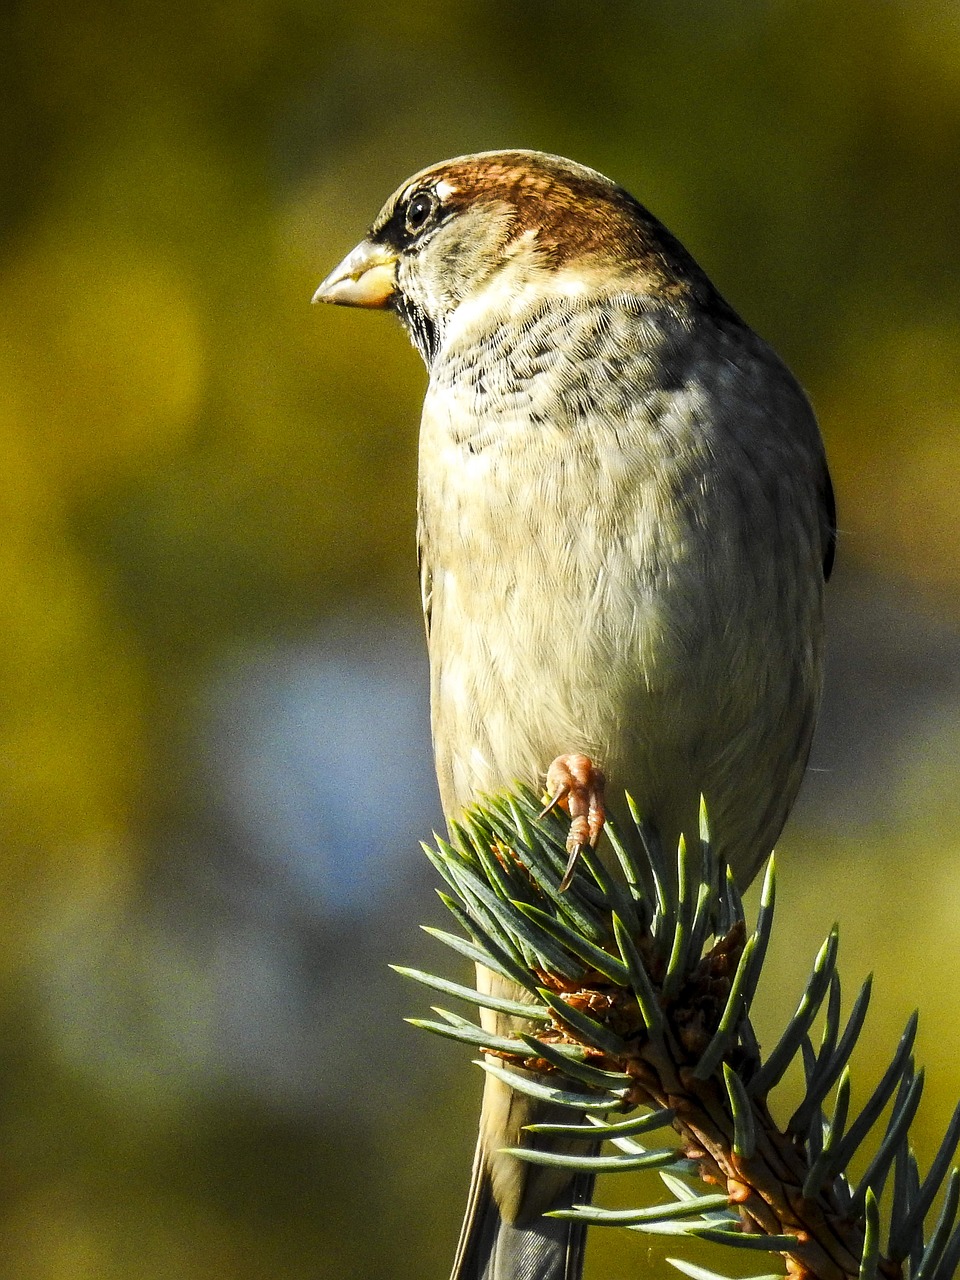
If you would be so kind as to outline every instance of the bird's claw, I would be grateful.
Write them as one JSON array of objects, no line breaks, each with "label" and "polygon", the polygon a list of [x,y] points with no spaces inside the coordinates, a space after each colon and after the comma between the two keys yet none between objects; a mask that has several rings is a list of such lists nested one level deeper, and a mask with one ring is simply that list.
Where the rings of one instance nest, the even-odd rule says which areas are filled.
[{"label": "bird's claw", "polygon": [[569,887],[579,858],[585,850],[596,846],[605,822],[604,794],[605,776],[585,754],[568,754],[556,758],[547,770],[546,788],[549,799],[539,816],[542,818],[558,807],[564,809],[572,819],[566,843],[569,859],[558,890],[562,893]]}]

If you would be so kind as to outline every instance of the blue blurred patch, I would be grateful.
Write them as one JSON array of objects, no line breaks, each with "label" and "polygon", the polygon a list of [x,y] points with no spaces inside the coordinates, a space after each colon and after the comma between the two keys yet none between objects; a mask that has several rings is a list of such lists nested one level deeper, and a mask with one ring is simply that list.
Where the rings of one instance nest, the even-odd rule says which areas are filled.
[{"label": "blue blurred patch", "polygon": [[223,816],[253,854],[326,913],[351,913],[380,908],[393,880],[419,856],[419,842],[440,822],[429,729],[428,676],[422,634],[390,619],[354,617],[337,622],[316,644],[264,649],[237,659],[212,682],[213,725],[204,749]]}]

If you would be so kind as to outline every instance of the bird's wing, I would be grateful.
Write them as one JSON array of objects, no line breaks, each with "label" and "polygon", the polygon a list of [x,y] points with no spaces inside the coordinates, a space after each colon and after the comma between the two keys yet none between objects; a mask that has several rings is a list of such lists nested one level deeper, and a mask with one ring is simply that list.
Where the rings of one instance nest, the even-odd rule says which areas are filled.
[{"label": "bird's wing", "polygon": [[823,466],[823,479],[821,495],[822,512],[825,518],[825,538],[823,564],[824,580],[829,580],[834,564],[837,541],[837,517],[835,497],[830,474],[825,460]]},{"label": "bird's wing", "polygon": [[429,641],[432,605],[433,577],[428,553],[427,538],[421,511],[418,515],[417,534],[417,562],[420,585],[422,609],[427,640]]}]

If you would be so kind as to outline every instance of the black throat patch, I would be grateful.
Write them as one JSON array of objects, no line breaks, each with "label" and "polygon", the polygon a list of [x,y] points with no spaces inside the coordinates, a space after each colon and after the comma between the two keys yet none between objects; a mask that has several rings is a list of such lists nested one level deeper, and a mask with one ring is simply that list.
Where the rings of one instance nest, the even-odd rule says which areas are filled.
[{"label": "black throat patch", "polygon": [[413,344],[420,353],[429,371],[437,352],[440,334],[437,327],[426,313],[401,292],[397,292],[392,301],[393,308],[407,330]]}]

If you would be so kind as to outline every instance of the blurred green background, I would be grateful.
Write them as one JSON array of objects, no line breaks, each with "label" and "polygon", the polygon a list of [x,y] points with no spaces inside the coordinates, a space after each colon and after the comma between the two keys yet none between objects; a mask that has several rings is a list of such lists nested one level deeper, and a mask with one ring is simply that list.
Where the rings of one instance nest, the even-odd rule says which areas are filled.
[{"label": "blurred green background", "polygon": [[[425,372],[391,317],[308,307],[313,290],[404,176],[447,155],[500,146],[543,147],[600,168],[634,191],[686,242],[736,308],[779,348],[812,394],[827,441],[841,509],[840,567],[831,594],[831,679],[812,774],[781,846],[780,932],[759,1017],[764,1028],[791,1009],[819,939],[839,917],[847,992],[874,968],[879,990],[859,1061],[861,1097],[916,1003],[931,1077],[916,1136],[927,1161],[959,1092],[960,694],[960,10],[952,0],[632,0],[625,2],[218,0],[202,5],[24,0],[0,11],[0,452],[0,822],[0,1275],[23,1280],[389,1280],[446,1275],[465,1194],[479,1081],[468,1055],[403,1025],[427,1000],[385,969],[388,960],[456,970],[414,926],[441,918],[417,839],[436,824],[414,559],[415,442]],[[591,1278],[636,1275],[649,1243],[613,1233],[593,1241]]]}]

